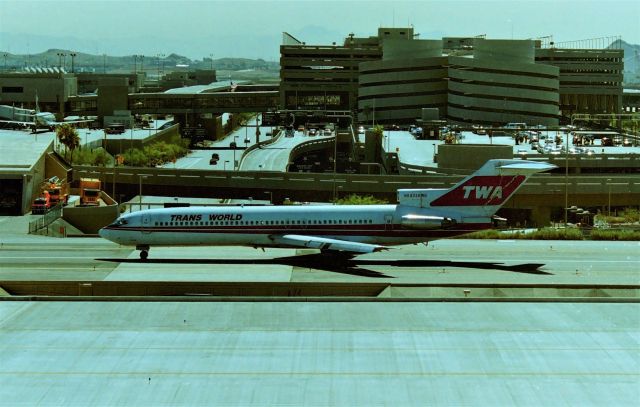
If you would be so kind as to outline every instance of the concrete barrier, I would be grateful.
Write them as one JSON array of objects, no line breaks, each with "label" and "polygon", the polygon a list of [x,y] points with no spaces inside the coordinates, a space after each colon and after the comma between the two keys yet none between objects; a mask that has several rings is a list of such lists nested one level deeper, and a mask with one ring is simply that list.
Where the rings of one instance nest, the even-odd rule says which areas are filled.
[{"label": "concrete barrier", "polygon": [[63,219],[84,233],[89,234],[96,234],[103,227],[113,222],[119,215],[119,205],[109,196],[105,193],[101,192],[101,199],[107,205],[95,206],[68,206],[63,209]]}]

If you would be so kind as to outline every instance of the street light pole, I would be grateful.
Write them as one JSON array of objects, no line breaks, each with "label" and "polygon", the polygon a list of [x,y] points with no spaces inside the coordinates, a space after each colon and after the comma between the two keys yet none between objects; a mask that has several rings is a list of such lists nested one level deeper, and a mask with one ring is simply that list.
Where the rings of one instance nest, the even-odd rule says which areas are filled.
[{"label": "street light pole", "polygon": [[[567,130],[566,134],[565,149],[565,190],[564,219],[565,229],[568,223],[568,166],[569,144],[569,133]],[[571,128],[573,128],[573,120],[574,116],[571,114]]]},{"label": "street light pole", "polygon": [[71,52],[73,53],[70,53],[71,59],[71,73],[73,73],[75,72],[74,67],[74,61],[77,54],[75,52]]},{"label": "street light pole", "polygon": [[142,210],[142,181],[143,175],[139,175],[139,210]]},{"label": "street light pole", "polygon": [[608,216],[611,216],[611,179],[607,179],[608,189]]},{"label": "street light pole", "polygon": [[236,169],[236,157],[237,139],[238,135],[235,135],[234,138],[233,156],[233,166],[234,172]]}]

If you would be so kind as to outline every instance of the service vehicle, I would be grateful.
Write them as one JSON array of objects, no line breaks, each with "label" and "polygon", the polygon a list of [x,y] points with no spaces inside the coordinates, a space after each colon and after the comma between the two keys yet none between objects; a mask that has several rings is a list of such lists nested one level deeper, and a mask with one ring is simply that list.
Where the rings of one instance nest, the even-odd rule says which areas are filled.
[{"label": "service vehicle", "polygon": [[96,179],[84,178],[80,178],[80,206],[99,206],[99,199],[101,188],[101,184],[100,180]]},{"label": "service vehicle", "polygon": [[45,189],[40,195],[40,196],[35,199],[32,204],[32,214],[44,214],[50,210],[52,206],[49,193]]},{"label": "service vehicle", "polygon": [[116,123],[115,123],[108,125],[104,130],[105,134],[121,134],[125,132],[125,129],[124,124]]},{"label": "service vehicle", "polygon": [[51,177],[46,183],[46,189],[48,192],[50,197],[51,205],[52,206],[58,205],[60,203],[63,205],[67,205],[69,197],[68,188],[68,184],[65,179],[61,180],[57,177]]}]

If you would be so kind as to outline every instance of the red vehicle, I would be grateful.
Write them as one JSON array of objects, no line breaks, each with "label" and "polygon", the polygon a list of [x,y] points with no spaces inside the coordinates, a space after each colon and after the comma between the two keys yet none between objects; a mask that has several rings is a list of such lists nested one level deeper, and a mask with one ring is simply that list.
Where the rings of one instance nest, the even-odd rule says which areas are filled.
[{"label": "red vehicle", "polygon": [[32,214],[44,214],[50,210],[52,206],[49,192],[45,190],[41,194],[38,198],[35,199],[32,205]]},{"label": "red vehicle", "polygon": [[50,195],[51,206],[55,206],[60,203],[63,205],[67,205],[69,197],[68,190],[68,183],[64,180],[60,181],[57,177],[52,177],[48,182],[46,189]]}]

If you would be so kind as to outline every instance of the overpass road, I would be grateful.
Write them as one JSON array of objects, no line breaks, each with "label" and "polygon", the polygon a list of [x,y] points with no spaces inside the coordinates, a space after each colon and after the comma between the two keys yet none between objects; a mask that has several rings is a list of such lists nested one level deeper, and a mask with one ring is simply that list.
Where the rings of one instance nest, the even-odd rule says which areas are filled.
[{"label": "overpass road", "polygon": [[[234,169],[234,160],[239,162],[245,149],[256,144],[256,116],[249,121],[247,125],[237,129],[222,139],[217,140],[209,145],[209,149],[199,150],[192,150],[188,155],[177,160],[176,163],[168,163],[162,166],[165,168],[190,169],[213,170],[221,171]],[[267,133],[273,132],[273,127],[267,126],[260,126],[260,141],[268,140]],[[219,161],[215,164],[210,163],[213,153],[219,154]],[[238,149],[234,150],[229,149],[231,142],[236,142]]]},{"label": "overpass road", "polygon": [[290,154],[293,148],[301,144],[312,140],[329,139],[334,136],[315,136],[311,137],[300,131],[295,131],[294,137],[286,137],[282,135],[273,143],[257,149],[252,150],[245,155],[240,166],[240,170],[249,171],[257,171],[264,170],[286,172],[288,166]]}]

